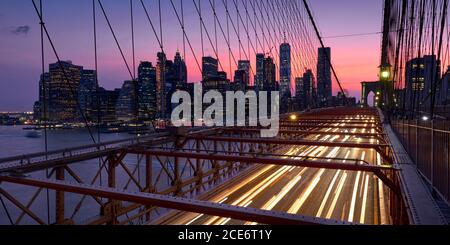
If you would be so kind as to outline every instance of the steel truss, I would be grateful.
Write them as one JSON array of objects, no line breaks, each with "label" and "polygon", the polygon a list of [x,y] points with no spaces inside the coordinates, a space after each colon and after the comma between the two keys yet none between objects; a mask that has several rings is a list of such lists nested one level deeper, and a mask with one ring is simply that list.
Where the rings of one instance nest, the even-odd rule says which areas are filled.
[{"label": "steel truss", "polygon": [[[339,131],[327,132],[317,129],[323,127],[339,128],[328,122],[333,118],[348,118],[348,115],[358,115],[366,111],[338,109],[340,112],[326,110],[317,112],[316,119],[310,121],[303,131],[281,129],[280,134],[276,139],[260,138],[258,133],[261,128],[219,128],[196,130],[170,130],[166,133],[154,135],[136,140],[108,143],[45,153],[28,155],[0,160],[0,195],[9,202],[9,207],[15,207],[14,224],[30,223],[43,224],[141,224],[148,223],[164,214],[165,210],[170,209],[200,213],[268,224],[349,224],[344,222],[232,206],[192,200],[197,196],[232,178],[255,164],[268,164],[370,172],[379,178],[388,187],[390,206],[390,214],[394,224],[407,224],[406,208],[400,192],[398,174],[393,162],[389,145],[384,142],[384,133],[359,132]],[[384,158],[384,165],[380,166],[372,165],[360,160],[301,156],[295,157],[276,153],[282,148],[293,145],[301,145],[374,149]],[[374,144],[351,142],[328,142],[307,140],[303,137],[317,134],[321,135],[325,134],[342,136],[347,135],[356,137],[376,139],[381,143]],[[45,191],[51,191],[52,212],[46,220],[37,210],[36,204]],[[81,220],[81,211],[86,208],[97,208],[98,212],[92,212],[89,220]],[[92,173],[87,175],[79,169],[88,163]],[[19,187],[32,195],[27,197],[16,191]],[[281,119],[282,124],[287,123],[290,119]],[[373,125],[379,125],[377,116],[373,116],[377,122]],[[46,176],[43,170],[49,170]],[[310,113],[311,119],[316,117]]]}]

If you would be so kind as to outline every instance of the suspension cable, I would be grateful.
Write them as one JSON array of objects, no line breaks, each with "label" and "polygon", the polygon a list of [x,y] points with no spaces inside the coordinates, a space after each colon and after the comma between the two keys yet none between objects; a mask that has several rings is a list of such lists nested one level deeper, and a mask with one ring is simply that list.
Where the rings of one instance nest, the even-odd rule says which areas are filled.
[{"label": "suspension cable", "polygon": [[[48,101],[47,94],[47,82],[45,76],[45,59],[44,36],[44,31],[43,27],[44,23],[42,19],[40,22],[40,31],[41,53],[41,78],[42,86],[41,91],[43,98],[43,105],[39,105],[43,107],[43,116],[42,113],[39,117],[39,124],[42,125],[42,117],[44,117],[44,142],[45,152],[48,153],[48,142],[47,115],[47,99]],[[50,203],[49,190],[47,187],[46,191],[46,195],[47,217],[47,223],[50,223]],[[43,19],[43,4],[41,0],[39,2],[39,11]],[[46,176],[50,175],[48,169],[46,169]],[[6,211],[9,219],[11,219],[5,205]],[[46,161],[48,158],[47,153],[46,155]],[[3,204],[3,200],[2,201]]]},{"label": "suspension cable", "polygon": [[[313,26],[316,33],[317,37],[319,40],[322,48],[325,48],[325,46],[322,39],[319,31],[315,22],[308,4],[306,0],[303,0],[303,2],[311,22]],[[331,59],[327,53],[325,52],[326,59],[327,59],[329,63],[336,81],[338,84],[343,96],[345,102],[343,103],[348,104],[347,97],[346,95],[339,79],[333,65],[332,64]]]},{"label": "suspension cable", "polygon": [[[63,74],[64,79],[66,82],[69,88],[69,90],[73,98],[78,98],[77,97],[75,91],[69,81],[68,76],[60,58],[57,52],[54,44],[46,27],[41,15],[35,2],[35,0],[32,0],[33,6],[37,15],[38,15],[39,20],[42,22],[42,26],[55,56],[56,56],[58,65],[61,70]],[[76,99],[75,100],[76,104],[88,131],[90,137],[92,141],[96,144],[96,140],[94,137],[85,114],[82,109],[78,100]]]}]

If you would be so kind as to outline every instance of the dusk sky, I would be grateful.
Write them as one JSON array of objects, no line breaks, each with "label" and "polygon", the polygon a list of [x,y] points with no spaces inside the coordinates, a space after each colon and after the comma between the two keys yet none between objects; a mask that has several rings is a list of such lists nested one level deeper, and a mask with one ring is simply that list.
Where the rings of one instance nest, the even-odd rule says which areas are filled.
[{"label": "dusk sky", "polygon": [[[41,66],[39,21],[30,0],[0,0],[0,111],[30,111],[34,102],[38,99],[38,84]],[[81,65],[88,69],[94,69],[94,57],[92,35],[92,17],[91,0],[44,0],[44,17],[48,29],[62,60],[71,60],[74,64]],[[323,37],[360,33],[375,33],[381,31],[382,0],[309,0]],[[377,80],[377,68],[379,64],[380,34],[373,35],[339,38],[325,38],[325,45],[332,48],[332,61],[343,84],[344,88],[359,99],[361,81]],[[98,30],[99,84],[108,89],[119,88],[124,80],[130,79],[105,20],[97,8]],[[136,62],[147,60],[154,63],[159,47],[139,1],[135,1],[135,20]],[[130,65],[131,59],[129,0],[103,0],[104,5]],[[182,50],[182,34],[177,20],[169,1],[163,1],[163,40],[167,57],[172,60],[177,49]],[[194,45],[198,58],[201,58],[199,27],[198,17],[191,1],[185,1],[185,15],[189,38]],[[188,48],[186,57],[190,82],[198,81],[201,75]],[[145,0],[152,19],[158,29],[157,0]],[[221,41],[219,51],[225,69],[228,73],[228,54],[225,44]],[[57,61],[47,44],[46,53],[46,70],[49,64]],[[205,55],[213,55],[212,49],[205,43]],[[337,93],[337,86],[333,85],[333,91]],[[204,5],[205,12],[211,9]],[[180,0],[174,0],[178,5]],[[255,58],[251,58],[253,64]]]}]

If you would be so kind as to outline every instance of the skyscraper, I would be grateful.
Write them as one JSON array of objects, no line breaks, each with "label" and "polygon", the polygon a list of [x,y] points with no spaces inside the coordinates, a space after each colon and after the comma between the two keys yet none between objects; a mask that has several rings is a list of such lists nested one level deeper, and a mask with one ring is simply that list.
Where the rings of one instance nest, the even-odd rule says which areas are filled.
[{"label": "skyscraper", "polygon": [[297,110],[300,110],[304,108],[303,102],[304,104],[304,97],[303,99],[304,92],[303,88],[304,84],[303,81],[303,77],[296,77],[295,80],[295,98],[296,106]]},{"label": "skyscraper", "polygon": [[103,89],[105,88],[99,87],[96,94],[97,94],[98,98],[96,98],[98,101],[98,108],[96,105],[95,109],[100,111],[95,113],[98,118],[100,123],[112,123],[116,122],[116,108],[121,89],[116,89],[111,91],[107,90]]},{"label": "skyscraper", "polygon": [[[214,77],[207,77],[207,79],[203,80],[202,83],[203,89],[203,93],[205,93],[211,90],[216,90],[224,96],[226,95],[226,92],[230,90],[230,81],[227,77],[227,73],[222,71],[221,71]],[[203,111],[205,111],[211,104],[207,103],[203,103]],[[223,108],[220,113],[220,114],[225,115],[225,109],[226,105],[224,102],[223,107]]]},{"label": "skyscraper", "polygon": [[125,81],[120,91],[116,106],[116,110],[117,120],[125,122],[130,122],[135,120],[136,118],[136,113],[137,109],[136,102],[136,95],[135,91],[136,91],[135,87],[136,83],[133,81]]},{"label": "skyscraper", "polygon": [[208,57],[203,57],[202,60],[202,79],[205,80],[209,79],[210,78],[214,78],[218,76],[218,60],[212,57]]},{"label": "skyscraper", "polygon": [[442,81],[438,89],[437,97],[436,102],[439,105],[445,105],[450,104],[450,66],[447,66],[447,70],[446,71],[443,75],[442,77]]},{"label": "skyscraper", "polygon": [[263,90],[264,74],[264,65],[265,55],[263,54],[257,54],[256,57],[256,67],[255,82],[254,86],[257,91],[262,90]]},{"label": "skyscraper", "polygon": [[[420,58],[416,58],[411,60],[406,63],[406,82],[407,94],[406,101],[408,105],[412,108],[413,104],[416,110],[419,104],[428,94],[431,90],[434,83],[438,82],[436,78],[439,77],[440,72],[440,68],[439,61],[437,61],[435,55],[427,55]],[[429,108],[431,101],[432,100],[428,100],[428,105],[425,105]]]},{"label": "skyscraper", "polygon": [[185,62],[182,58],[179,52],[177,50],[175,57],[174,56],[173,68],[174,76],[176,79],[176,85],[177,89],[183,89],[185,86],[187,82],[187,68]]},{"label": "skyscraper", "polygon": [[143,61],[145,62],[141,62],[138,68],[138,95],[139,117],[142,120],[148,120],[155,119],[156,115],[157,104],[156,102],[157,98],[156,94],[156,69],[151,62]]},{"label": "skyscraper", "polygon": [[166,113],[167,114],[163,115],[165,119],[169,117],[172,110],[171,98],[173,93],[177,90],[177,86],[182,84],[182,82],[178,80],[180,79],[178,71],[178,67],[176,67],[173,61],[167,59],[166,64],[166,73],[165,77],[166,77],[165,87],[166,109]]},{"label": "skyscraper", "polygon": [[264,59],[263,81],[263,90],[266,91],[272,91],[277,90],[276,77],[276,67],[271,57],[268,57]]},{"label": "skyscraper", "polygon": [[166,97],[166,63],[167,59],[165,53],[162,52],[158,52],[157,57],[158,57],[156,71],[156,95],[157,107],[157,111],[160,117],[165,117],[167,108],[166,103],[167,102]]},{"label": "skyscraper", "polygon": [[207,92],[209,90],[216,90],[220,92],[223,96],[230,88],[230,81],[231,80],[227,79],[227,75],[226,72],[219,72],[219,75],[215,77],[212,77],[202,81],[203,89],[204,92]]},{"label": "skyscraper", "polygon": [[244,77],[245,75],[244,82],[245,80],[245,84],[241,84],[246,86],[245,87],[250,85],[250,61],[248,60],[239,60],[238,63],[238,70],[241,71],[245,72]]},{"label": "skyscraper", "polygon": [[73,65],[71,61],[63,61],[60,63],[49,64],[49,73],[48,112],[50,121],[63,122],[71,122],[78,121],[80,113],[78,106],[78,93],[83,67],[81,66]]},{"label": "skyscraper", "polygon": [[95,94],[97,90],[96,75],[96,71],[92,70],[82,70],[80,83],[78,91],[78,97],[80,108],[83,113],[88,121],[95,121],[97,117],[94,114],[94,108],[97,101],[95,101]]},{"label": "skyscraper", "polygon": [[49,104],[50,96],[49,98],[50,84],[50,75],[49,73],[45,73],[41,75],[39,83],[39,117],[38,115],[39,120],[44,121],[49,119]]},{"label": "skyscraper", "polygon": [[303,104],[304,108],[311,108],[315,106],[315,84],[313,72],[310,70],[308,70],[304,73],[303,78]]},{"label": "skyscraper", "polygon": [[235,90],[238,90],[245,91],[248,85],[248,78],[247,74],[245,70],[237,70],[235,71],[234,80],[234,86]]},{"label": "skyscraper", "polygon": [[291,48],[289,43],[284,43],[280,45],[280,95],[283,96],[290,96],[291,94]]},{"label": "skyscraper", "polygon": [[330,64],[331,54],[331,48],[319,48],[318,51],[317,77],[317,93],[319,106],[323,107],[325,106],[329,106],[331,101],[332,95],[332,89],[331,68]]},{"label": "skyscraper", "polygon": [[303,77],[296,77],[295,80],[295,97],[301,98],[302,97],[303,89]]}]

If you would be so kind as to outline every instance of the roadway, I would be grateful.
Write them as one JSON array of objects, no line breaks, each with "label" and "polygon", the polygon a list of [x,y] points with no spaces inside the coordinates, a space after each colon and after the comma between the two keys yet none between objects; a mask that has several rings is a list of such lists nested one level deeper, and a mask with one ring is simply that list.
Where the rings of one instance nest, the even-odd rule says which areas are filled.
[{"label": "roadway", "polygon": [[[389,224],[386,188],[379,179],[371,173],[337,170],[318,169],[299,167],[264,165],[256,165],[254,168],[234,178],[205,195],[200,199],[233,205],[279,211],[338,220],[342,220],[362,224]],[[297,158],[305,156],[314,157],[339,158],[343,163],[348,159],[360,159],[372,164],[381,164],[381,157],[375,150],[367,149],[314,146],[290,146],[278,151],[290,157]],[[249,222],[219,217],[208,216],[202,214],[173,211],[156,222],[160,224],[213,225],[229,225],[254,224]],[[332,131],[336,132],[343,129],[333,129],[332,123],[329,128],[321,129],[324,133],[306,137],[304,139],[337,142],[346,142],[377,143],[375,139],[361,138],[354,136],[348,136],[326,135],[326,132]],[[346,120],[338,123],[351,123]],[[350,131],[356,133],[356,128]]]}]

